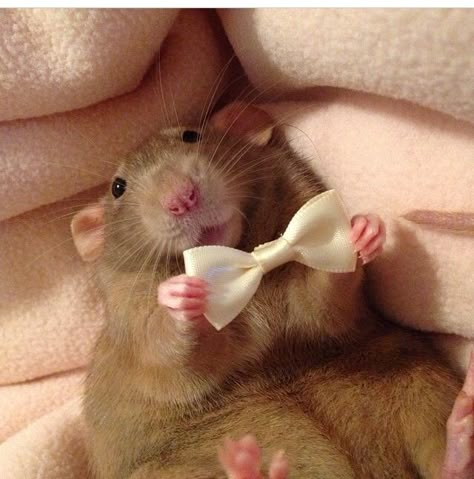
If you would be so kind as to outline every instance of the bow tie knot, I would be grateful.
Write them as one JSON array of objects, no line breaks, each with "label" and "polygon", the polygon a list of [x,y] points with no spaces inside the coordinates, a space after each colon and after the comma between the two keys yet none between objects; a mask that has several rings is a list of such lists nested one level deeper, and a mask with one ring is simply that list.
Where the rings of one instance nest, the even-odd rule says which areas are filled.
[{"label": "bow tie knot", "polygon": [[184,251],[184,258],[186,273],[191,276],[201,277],[210,283],[213,293],[209,299],[206,317],[216,329],[220,330],[234,319],[244,308],[255,293],[264,274],[281,265],[294,260],[309,267],[329,272],[349,272],[355,270],[357,256],[349,237],[351,226],[341,201],[334,190],[329,190],[311,199],[300,208],[290,222],[285,232],[280,238],[260,245],[250,253],[223,246],[201,246]]},{"label": "bow tie knot", "polygon": [[264,274],[281,265],[294,260],[295,256],[295,251],[291,244],[282,235],[281,237],[273,241],[257,246],[251,254],[262,270]]}]

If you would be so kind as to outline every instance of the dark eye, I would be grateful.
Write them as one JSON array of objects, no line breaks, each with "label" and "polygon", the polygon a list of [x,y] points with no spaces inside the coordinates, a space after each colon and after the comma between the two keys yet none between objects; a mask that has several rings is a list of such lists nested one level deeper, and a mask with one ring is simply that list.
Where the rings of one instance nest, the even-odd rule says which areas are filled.
[{"label": "dark eye", "polygon": [[183,142],[190,143],[195,143],[201,140],[201,135],[197,131],[189,130],[185,130],[182,134],[182,138]]},{"label": "dark eye", "polygon": [[126,189],[126,182],[124,179],[120,178],[116,178],[113,183],[112,186],[112,195],[116,198],[117,198],[123,195]]}]

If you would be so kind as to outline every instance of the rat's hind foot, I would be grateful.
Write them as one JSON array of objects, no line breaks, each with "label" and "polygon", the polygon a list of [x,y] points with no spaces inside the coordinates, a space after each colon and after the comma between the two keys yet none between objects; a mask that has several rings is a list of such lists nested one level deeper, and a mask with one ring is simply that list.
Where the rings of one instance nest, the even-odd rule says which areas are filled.
[{"label": "rat's hind foot", "polygon": [[[248,435],[238,441],[225,440],[224,445],[218,452],[219,459],[227,474],[229,479],[263,479],[261,472],[261,450],[253,436]],[[287,479],[288,475],[288,463],[282,452],[278,452],[272,459],[269,470],[269,479]]]},{"label": "rat's hind foot", "polygon": [[441,479],[470,479],[474,478],[474,352],[472,352],[470,362],[465,381],[461,392],[457,397],[447,424],[447,436],[446,455],[441,475]]}]

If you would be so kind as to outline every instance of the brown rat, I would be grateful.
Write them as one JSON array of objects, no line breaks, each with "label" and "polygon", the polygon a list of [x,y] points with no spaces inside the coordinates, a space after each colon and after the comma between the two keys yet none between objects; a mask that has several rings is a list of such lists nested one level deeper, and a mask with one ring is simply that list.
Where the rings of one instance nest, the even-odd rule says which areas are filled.
[{"label": "brown rat", "polygon": [[[216,451],[225,435],[254,434],[264,451],[263,463],[270,462],[266,455],[283,448],[290,462],[291,478],[439,478],[445,449],[445,425],[461,384],[420,335],[380,321],[365,305],[361,267],[351,274],[328,274],[292,262],[268,273],[247,308],[219,333],[202,318],[208,292],[203,281],[183,277],[182,251],[199,244],[222,244],[250,251],[259,244],[276,239],[302,204],[326,188],[312,170],[284,145],[269,143],[272,121],[260,109],[233,104],[215,115],[209,128],[179,128],[163,131],[125,159],[114,176],[110,194],[75,217],[72,226],[76,246],[86,260],[97,262],[97,274],[109,315],[96,347],[86,386],[85,413],[90,432],[90,449],[94,474],[98,479],[139,478],[176,478],[211,479],[228,477],[218,463]],[[228,451],[237,446],[228,444],[220,459],[233,479],[255,476],[233,473]],[[365,250],[367,260],[377,253],[378,243]],[[284,465],[271,478],[287,477]],[[247,452],[250,458],[256,449],[251,444]],[[279,455],[271,466],[277,471]]]}]

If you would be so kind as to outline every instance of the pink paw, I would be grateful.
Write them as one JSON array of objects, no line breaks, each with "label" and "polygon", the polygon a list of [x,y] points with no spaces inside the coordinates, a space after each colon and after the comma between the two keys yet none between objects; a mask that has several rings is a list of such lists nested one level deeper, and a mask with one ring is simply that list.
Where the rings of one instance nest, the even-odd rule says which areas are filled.
[{"label": "pink paw", "polygon": [[462,389],[455,401],[452,411],[447,423],[447,437],[446,454],[441,476],[441,479],[472,479],[474,476],[474,351],[471,356],[466,378]]},{"label": "pink paw", "polygon": [[[237,441],[233,441],[229,439],[225,439],[224,445],[219,451],[218,456],[221,463],[227,474],[229,479],[263,479],[261,472],[261,450],[253,436],[248,435]],[[275,454],[270,465],[268,479],[288,479],[288,463],[282,452]]]},{"label": "pink paw", "polygon": [[364,264],[370,262],[382,252],[386,237],[385,226],[383,220],[377,215],[370,214],[366,215],[357,215],[352,218],[351,222],[352,226],[351,233],[351,239],[357,252],[361,258]]},{"label": "pink paw", "polygon": [[199,278],[183,275],[173,277],[165,281],[158,286],[158,303],[167,308],[171,316],[177,320],[186,321],[201,318],[206,310],[208,293],[206,282]]}]

